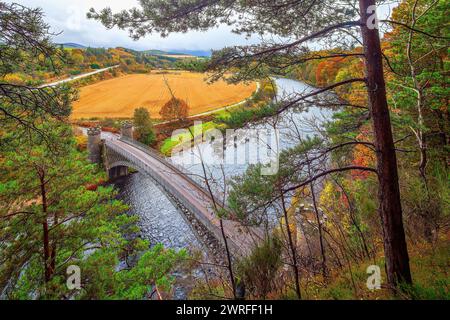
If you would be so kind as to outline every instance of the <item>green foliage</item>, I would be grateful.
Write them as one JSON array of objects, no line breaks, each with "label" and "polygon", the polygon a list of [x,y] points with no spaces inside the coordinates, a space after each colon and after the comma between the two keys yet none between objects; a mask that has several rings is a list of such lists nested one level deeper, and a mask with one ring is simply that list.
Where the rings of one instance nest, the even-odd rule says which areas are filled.
[{"label": "green foliage", "polygon": [[175,135],[168,138],[164,140],[161,146],[160,150],[162,154],[169,156],[174,148],[178,146],[183,143],[192,142],[196,139],[198,139],[198,136],[203,134],[209,130],[217,128],[217,125],[213,122],[203,122],[200,124],[194,125],[186,129],[186,132]]},{"label": "green foliage", "polygon": [[39,8],[35,9],[28,8],[16,3],[11,4],[2,2],[0,4],[0,21],[2,21],[0,28],[0,48],[1,52],[0,71],[0,79],[4,76],[18,71],[24,68],[33,68],[37,65],[52,65],[51,59],[55,56],[57,50],[50,40],[49,26],[44,22],[42,9]]},{"label": "green foliage", "polygon": [[261,245],[255,248],[249,256],[239,261],[237,268],[238,274],[245,285],[246,289],[253,297],[265,299],[272,290],[277,282],[277,274],[282,265],[281,255],[282,251],[282,246],[280,240],[275,237],[265,240]]},{"label": "green foliage", "polygon": [[277,92],[274,82],[271,80],[262,80],[260,83],[260,88],[244,105],[240,106],[230,107],[223,111],[219,111],[216,115],[214,121],[223,128],[239,128],[243,127],[248,123],[258,121],[276,114],[278,106],[272,102]]},{"label": "green foliage", "polygon": [[136,135],[137,140],[145,144],[149,145],[153,145],[156,141],[156,136],[153,130],[153,125],[150,116],[150,114],[146,108],[142,107],[134,110],[134,117],[133,119]]},{"label": "green foliage", "polygon": [[253,122],[259,121],[263,119],[267,118],[276,114],[278,109],[278,105],[274,104],[266,104],[259,108],[246,108],[244,107],[229,113],[226,117],[217,117],[214,121],[220,124],[223,124],[230,128],[239,128],[243,127],[247,124]]},{"label": "green foliage", "polygon": [[184,260],[187,256],[185,249],[178,252],[171,249],[169,250],[165,249],[160,243],[143,254],[134,268],[126,271],[117,273],[116,280],[120,287],[117,292],[115,299],[140,299],[149,292],[153,285],[157,285],[160,289],[169,291],[174,280],[173,276],[168,275],[173,270],[173,266]]},{"label": "green foliage", "polygon": [[[70,126],[54,123],[41,125],[53,140],[54,149],[48,149],[46,145],[39,143],[41,136],[35,135],[22,139],[13,132],[12,138],[21,140],[22,149],[8,149],[2,156],[0,163],[0,237],[2,241],[0,247],[0,289],[8,299],[108,299],[143,298],[150,290],[152,284],[168,289],[172,280],[169,274],[174,266],[187,255],[184,251],[177,252],[156,246],[148,251],[148,243],[135,236],[140,232],[136,224],[137,217],[124,214],[127,208],[123,203],[115,199],[117,193],[112,188],[101,186],[104,175],[97,172],[96,166],[88,163],[85,154],[77,152]],[[69,291],[66,286],[66,268],[70,265],[78,265],[81,270],[82,290]],[[130,259],[137,259],[135,266],[116,272],[120,262]]]},{"label": "green foliage", "polygon": [[[33,76],[35,72],[41,75],[40,70],[51,69],[55,72],[59,71],[62,59],[57,48],[51,43],[50,38],[49,26],[44,22],[42,9],[31,9],[15,3],[11,4],[0,2],[0,49],[1,54],[0,69],[0,121],[5,129],[11,124],[25,135],[30,131],[37,131],[36,123],[45,119],[63,119],[70,114],[70,102],[76,97],[76,92],[66,85],[49,88],[37,88],[33,87],[39,82]],[[46,134],[40,131],[41,136]]]},{"label": "green foliage", "polygon": [[411,235],[411,241],[416,242],[422,239],[435,243],[440,231],[445,229],[450,217],[450,192],[448,186],[448,179],[443,168],[438,163],[434,163],[435,168],[428,168],[429,175],[427,181],[427,185],[424,184],[423,179],[414,172],[406,169],[402,170],[400,176],[401,180],[402,204],[405,216],[407,234]]},{"label": "green foliage", "polygon": [[192,58],[194,59],[189,58],[185,58],[183,59],[178,59],[175,63],[175,67],[179,69],[195,72],[199,72],[202,73],[207,71],[208,63],[208,59],[198,58]]},{"label": "green foliage", "polygon": [[437,247],[434,251],[429,250],[420,253],[412,258],[412,266],[415,282],[412,286],[407,286],[403,285],[403,289],[405,293],[409,298],[419,300],[450,300],[450,279],[448,275],[448,263],[449,265],[448,253],[449,247]]},{"label": "green foliage", "polygon": [[242,176],[236,176],[230,179],[230,189],[228,199],[228,207],[234,216],[231,218],[236,218],[242,221],[246,224],[255,225],[261,225],[267,218],[267,212],[278,209],[278,202],[281,194],[286,186],[294,185],[304,180],[306,173],[305,160],[308,153],[313,153],[318,150],[324,145],[320,138],[307,139],[295,147],[282,151],[279,156],[279,167],[276,174],[266,176],[260,173],[263,168],[263,164],[250,165]]},{"label": "green foliage", "polygon": [[[413,286],[402,285],[402,292],[397,295],[393,294],[383,286],[381,290],[368,290],[366,284],[368,275],[366,272],[367,266],[375,264],[382,267],[384,260],[378,258],[375,260],[358,262],[340,271],[334,275],[325,288],[317,283],[309,285],[307,299],[357,300],[378,299],[407,299],[430,300],[446,300],[450,299],[449,291],[450,285],[448,274],[448,252],[449,248],[448,243],[442,243],[438,246],[432,249],[430,246],[421,244],[417,248],[410,250],[410,263],[414,281]],[[383,267],[381,269],[381,275],[382,285],[386,280],[386,275]]]}]

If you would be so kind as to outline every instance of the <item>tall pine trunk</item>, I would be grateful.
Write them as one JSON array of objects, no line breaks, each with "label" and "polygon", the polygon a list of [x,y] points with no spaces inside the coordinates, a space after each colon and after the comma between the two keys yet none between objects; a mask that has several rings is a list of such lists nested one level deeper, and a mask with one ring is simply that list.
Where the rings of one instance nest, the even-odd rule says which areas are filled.
[{"label": "tall pine trunk", "polygon": [[369,10],[375,7],[375,0],[359,0],[361,16],[361,27],[364,49],[368,94],[369,106],[372,117],[375,142],[377,149],[377,165],[379,188],[378,196],[379,204],[379,212],[381,219],[383,231],[387,278],[389,284],[393,289],[401,282],[408,283],[412,282],[409,264],[409,260],[402,218],[402,211],[398,179],[397,162],[386,95],[386,91],[383,70],[381,45],[378,30],[367,24],[373,22],[373,10]]},{"label": "tall pine trunk", "polygon": [[288,241],[291,258],[292,263],[291,264],[295,282],[295,289],[297,297],[300,301],[302,299],[301,295],[300,282],[299,269],[297,261],[297,253],[296,246],[294,243],[292,232],[290,228],[290,221],[287,209],[285,205],[285,200],[283,192],[280,192],[284,217],[286,226],[286,230],[288,238]]},{"label": "tall pine trunk", "polygon": [[45,282],[49,282],[51,278],[52,274],[50,263],[50,249],[49,232],[47,218],[47,194],[45,184],[45,173],[39,173],[40,185],[41,196],[43,216],[42,229],[43,227],[43,236],[44,270]]},{"label": "tall pine trunk", "polygon": [[325,248],[323,234],[323,228],[321,219],[319,211],[317,204],[313,182],[312,184],[311,182],[310,187],[311,193],[316,220],[318,228],[319,239],[321,255],[322,259],[322,271],[323,279],[326,283],[328,280],[328,270],[327,265]]}]

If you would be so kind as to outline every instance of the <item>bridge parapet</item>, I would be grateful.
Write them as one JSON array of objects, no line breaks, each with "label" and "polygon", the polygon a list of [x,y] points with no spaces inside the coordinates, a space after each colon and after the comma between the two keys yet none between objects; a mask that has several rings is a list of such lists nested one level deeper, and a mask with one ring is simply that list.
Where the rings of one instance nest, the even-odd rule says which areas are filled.
[{"label": "bridge parapet", "polygon": [[191,184],[195,185],[209,196],[210,196],[209,192],[205,189],[206,188],[197,181],[191,177],[192,173],[187,171],[185,168],[178,166],[170,161],[171,160],[163,156],[155,150],[148,146],[136,140],[125,137],[121,137],[120,140],[133,146],[155,158],[163,162],[173,170],[179,174],[183,175],[187,179],[189,180]]}]

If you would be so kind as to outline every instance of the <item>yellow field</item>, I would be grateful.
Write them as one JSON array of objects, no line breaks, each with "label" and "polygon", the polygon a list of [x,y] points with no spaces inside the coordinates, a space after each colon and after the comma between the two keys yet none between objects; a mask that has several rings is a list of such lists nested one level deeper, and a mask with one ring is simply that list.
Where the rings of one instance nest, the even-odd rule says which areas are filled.
[{"label": "yellow field", "polygon": [[92,85],[81,87],[79,100],[74,103],[72,115],[73,119],[98,117],[99,118],[117,118],[132,117],[135,108],[145,107],[150,111],[152,118],[160,118],[159,112],[161,107],[171,98],[170,92],[164,82],[165,77],[176,97],[183,99],[190,105],[190,115],[194,115],[209,111],[240,102],[251,96],[256,89],[256,83],[249,84],[229,85],[223,81],[219,81],[211,85],[205,83],[205,74],[185,72],[172,72],[168,74],[134,74],[99,82]]}]

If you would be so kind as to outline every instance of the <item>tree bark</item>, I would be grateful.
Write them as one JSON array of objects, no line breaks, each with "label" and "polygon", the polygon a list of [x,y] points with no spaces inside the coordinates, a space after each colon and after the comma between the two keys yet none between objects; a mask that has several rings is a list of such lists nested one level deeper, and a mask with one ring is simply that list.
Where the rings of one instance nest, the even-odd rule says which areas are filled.
[{"label": "tree bark", "polygon": [[378,195],[379,209],[382,224],[388,283],[394,289],[401,282],[412,284],[407,247],[402,217],[402,211],[398,179],[397,162],[386,95],[386,91],[383,70],[381,45],[378,30],[374,28],[370,28],[368,24],[373,13],[369,11],[370,7],[375,8],[375,0],[359,0],[361,19],[361,29],[364,48],[369,108],[371,113],[377,153],[377,168],[379,187]]},{"label": "tree bark", "polygon": [[323,278],[325,282],[328,281],[328,273],[326,255],[324,243],[323,239],[322,224],[321,218],[320,216],[319,209],[318,209],[315,195],[314,184],[312,183],[311,182],[310,187],[311,193],[316,220],[318,228],[319,238],[320,247],[322,259],[322,272]]},{"label": "tree bark", "polygon": [[290,228],[288,213],[285,203],[285,200],[283,192],[281,192],[281,199],[283,211],[286,227],[286,229],[288,237],[289,248],[291,252],[292,265],[293,273],[294,273],[295,285],[296,294],[299,300],[301,300],[300,279],[299,274],[299,270],[297,262],[297,253],[296,246],[295,246]]},{"label": "tree bark", "polygon": [[41,199],[42,203],[42,209],[44,217],[42,222],[43,232],[43,239],[44,261],[44,270],[45,282],[49,282],[52,274],[51,270],[51,266],[49,265],[50,261],[50,253],[49,232],[47,218],[47,198],[45,184],[45,174],[39,174],[40,182]]}]

